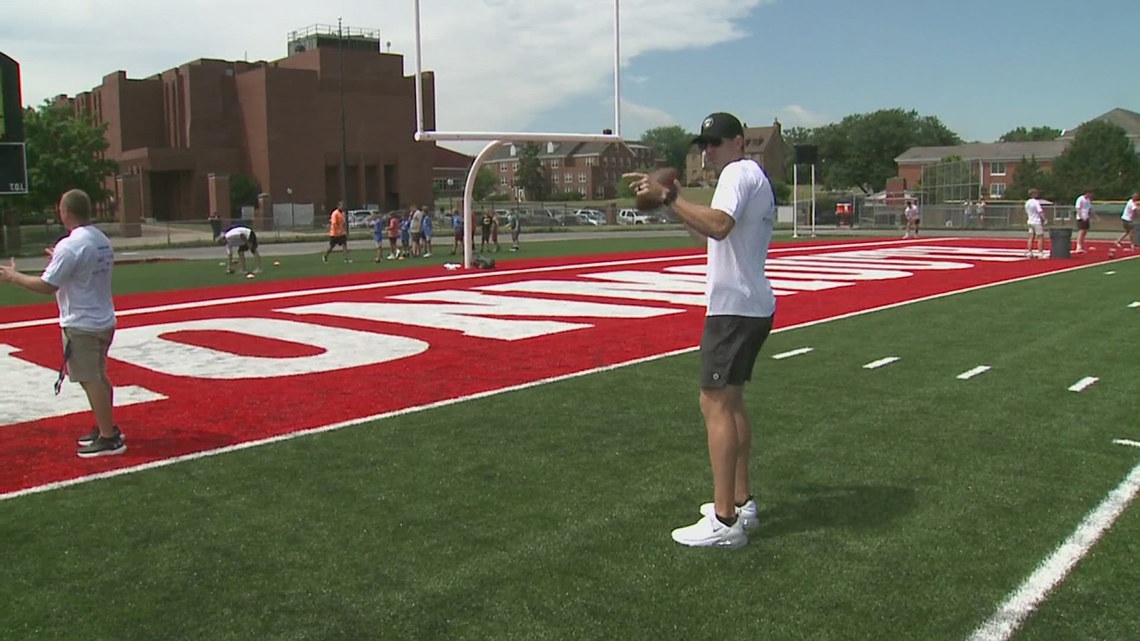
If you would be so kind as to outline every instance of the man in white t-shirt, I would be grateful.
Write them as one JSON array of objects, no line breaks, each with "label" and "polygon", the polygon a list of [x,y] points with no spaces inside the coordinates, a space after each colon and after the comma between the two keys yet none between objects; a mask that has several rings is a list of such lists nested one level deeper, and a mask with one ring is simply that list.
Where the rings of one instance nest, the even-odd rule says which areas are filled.
[{"label": "man in white t-shirt", "polygon": [[58,206],[60,220],[69,233],[48,251],[52,258],[41,276],[26,275],[16,270],[14,260],[7,266],[0,266],[0,280],[11,282],[30,291],[56,296],[63,337],[63,363],[57,383],[57,392],[65,374],[84,388],[96,421],[96,428],[78,439],[78,455],[83,458],[120,454],[126,451],[123,435],[113,421],[113,388],[107,376],[106,361],[116,323],[111,287],[111,280],[114,257],[110,241],[91,221],[91,200],[82,190],[70,190],[63,195]]},{"label": "man in white t-shirt", "polygon": [[905,225],[905,231],[903,239],[911,238],[913,229],[913,237],[917,238],[919,233],[920,223],[920,214],[919,209],[914,201],[907,201],[904,211]]},{"label": "man in white t-shirt", "polygon": [[752,432],[743,397],[743,384],[750,380],[757,356],[772,328],[776,302],[770,282],[765,275],[765,262],[777,213],[774,188],[762,168],[744,154],[744,131],[742,123],[732,114],[715,113],[706,118],[694,143],[705,153],[707,162],[721,173],[710,206],[699,205],[680,196],[680,183],[662,187],[640,172],[625,175],[637,193],[652,191],[683,220],[695,238],[705,240],[707,251],[707,311],[700,346],[701,367],[700,404],[707,432],[707,442],[714,480],[714,501],[700,506],[702,518],[693,525],[673,530],[672,539],[685,546],[735,548],[747,544],[747,531],[757,525],[758,509],[750,491],[749,467]]},{"label": "man in white t-shirt", "polygon": [[1086,249],[1085,241],[1087,233],[1091,226],[1091,221],[1094,215],[1092,210],[1091,191],[1086,189],[1075,201],[1076,221],[1078,232],[1075,253],[1084,253]]},{"label": "man in white t-shirt", "polygon": [[1126,204],[1122,213],[1121,217],[1123,232],[1114,244],[1114,248],[1120,248],[1123,242],[1127,240],[1127,251],[1131,251],[1134,249],[1133,232],[1135,228],[1135,218],[1138,208],[1140,208],[1140,191],[1135,191],[1131,199]]},{"label": "man in white t-shirt", "polygon": [[255,232],[249,227],[242,225],[235,225],[217,237],[217,243],[225,245],[227,253],[227,266],[226,273],[233,273],[234,252],[236,252],[240,268],[244,274],[248,272],[245,260],[245,253],[250,251],[256,260],[256,267],[253,273],[258,274],[262,272],[262,265],[258,239]]},{"label": "man in white t-shirt", "polygon": [[[1039,200],[1039,190],[1031,189],[1029,193],[1030,198],[1025,201],[1025,210],[1027,217],[1028,232],[1027,251],[1027,257],[1032,258],[1043,255],[1044,249],[1044,236],[1045,214],[1044,209]],[[1037,242],[1037,254],[1033,254],[1033,246],[1035,238]]]}]

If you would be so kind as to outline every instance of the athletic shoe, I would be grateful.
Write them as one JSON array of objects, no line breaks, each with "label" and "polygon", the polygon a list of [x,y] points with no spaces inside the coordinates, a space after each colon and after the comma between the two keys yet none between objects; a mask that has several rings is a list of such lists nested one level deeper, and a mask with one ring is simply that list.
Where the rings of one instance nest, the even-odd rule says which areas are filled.
[{"label": "athletic shoe", "polygon": [[[81,446],[85,446],[89,445],[93,442],[100,436],[100,432],[97,426],[96,426],[87,434],[78,438],[77,441],[77,445]],[[117,424],[114,428],[115,435],[120,438],[124,438]]]},{"label": "athletic shoe", "polygon": [[[758,527],[759,523],[758,518],[758,506],[754,500],[749,500],[744,506],[736,507],[736,514],[741,522],[745,531],[751,531]],[[700,513],[706,517],[715,515],[715,504],[711,503],[705,503],[700,506]]]},{"label": "athletic shoe", "polygon": [[345,258],[344,263],[348,264],[353,262],[352,259],[346,259]]},{"label": "athletic shoe", "polygon": [[327,263],[328,261],[328,256],[326,255],[322,255],[322,262]]},{"label": "athletic shoe", "polygon": [[423,258],[428,258],[432,256],[432,254],[431,252],[427,252],[423,254]]},{"label": "athletic shoe", "polygon": [[673,540],[680,544],[691,547],[709,547],[735,549],[745,546],[749,541],[744,531],[742,522],[740,518],[731,526],[725,525],[714,515],[703,517],[693,525],[673,530],[672,535]]},{"label": "athletic shoe", "polygon": [[77,452],[78,457],[89,458],[104,456],[117,455],[125,453],[126,449],[125,442],[121,434],[116,434],[115,436],[108,438],[100,436],[89,444],[80,448]]}]

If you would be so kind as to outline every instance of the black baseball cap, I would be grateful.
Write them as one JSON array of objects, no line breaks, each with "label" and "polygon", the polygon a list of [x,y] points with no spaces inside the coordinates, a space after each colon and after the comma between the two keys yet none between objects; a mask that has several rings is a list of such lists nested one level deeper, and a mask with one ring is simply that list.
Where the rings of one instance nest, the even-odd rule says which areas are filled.
[{"label": "black baseball cap", "polygon": [[740,120],[731,114],[723,112],[718,112],[709,115],[703,120],[699,134],[692,142],[698,144],[715,140],[731,139],[744,135],[744,128]]}]

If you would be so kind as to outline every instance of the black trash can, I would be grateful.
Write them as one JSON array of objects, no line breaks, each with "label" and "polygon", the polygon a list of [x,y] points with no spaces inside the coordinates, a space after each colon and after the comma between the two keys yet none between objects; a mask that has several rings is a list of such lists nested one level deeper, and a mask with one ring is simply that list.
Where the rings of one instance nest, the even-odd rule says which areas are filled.
[{"label": "black trash can", "polygon": [[1072,229],[1067,227],[1059,227],[1049,229],[1050,243],[1050,258],[1070,258],[1071,254],[1072,233]]}]

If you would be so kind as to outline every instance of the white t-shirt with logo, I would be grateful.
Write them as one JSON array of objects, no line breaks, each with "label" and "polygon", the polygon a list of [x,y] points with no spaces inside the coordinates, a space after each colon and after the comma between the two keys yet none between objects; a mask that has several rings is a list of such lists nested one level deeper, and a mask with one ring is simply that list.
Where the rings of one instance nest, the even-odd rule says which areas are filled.
[{"label": "white t-shirt with logo", "polygon": [[917,206],[912,204],[912,205],[906,207],[904,211],[904,215],[907,220],[911,221],[915,220],[919,218],[919,210]]},{"label": "white t-shirt with logo", "polygon": [[1028,225],[1040,225],[1044,224],[1044,210],[1040,202],[1035,198],[1029,198],[1025,203],[1025,209],[1027,216]]},{"label": "white t-shirt with logo", "polygon": [[69,235],[56,244],[51,260],[41,276],[42,280],[57,288],[56,296],[59,309],[61,327],[97,332],[114,328],[116,322],[111,290],[111,280],[114,257],[110,240],[94,225],[85,225],[73,229]]},{"label": "white t-shirt with logo", "polygon": [[1075,207],[1077,211],[1078,218],[1083,221],[1090,221],[1092,206],[1091,200],[1085,195],[1083,194],[1078,197],[1075,203]]},{"label": "white t-shirt with logo", "polygon": [[1134,220],[1135,213],[1140,206],[1134,200],[1130,199],[1125,206],[1122,214],[1121,219],[1128,222],[1133,222]]},{"label": "white t-shirt with logo", "polygon": [[237,249],[243,245],[247,245],[252,231],[249,227],[237,226],[224,233],[227,250]]},{"label": "white t-shirt with logo", "polygon": [[709,238],[707,246],[707,315],[731,315],[763,318],[774,315],[776,302],[770,283],[765,274],[765,264],[777,210],[773,188],[762,168],[754,160],[742,159],[729,164],[722,170],[710,207],[723,212],[734,218],[736,224],[722,241]]}]

